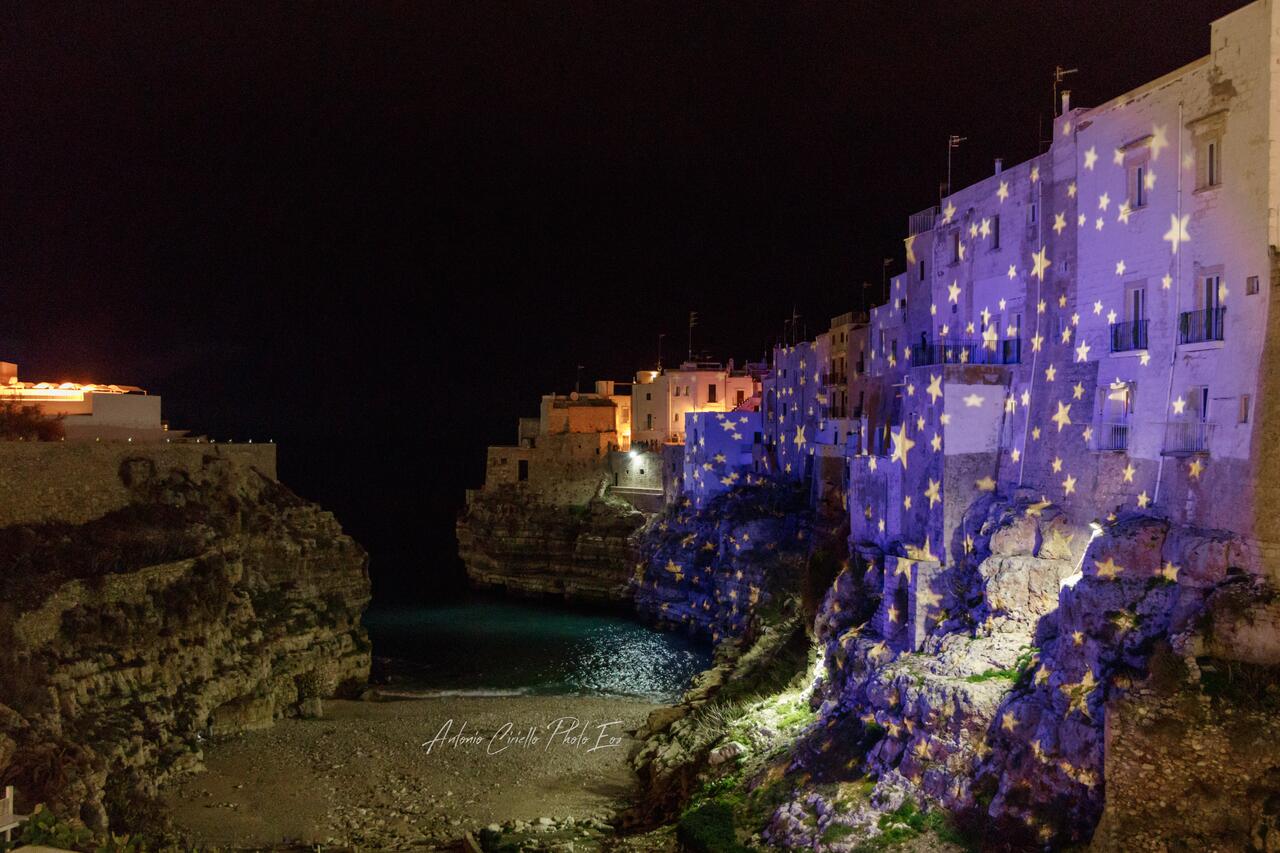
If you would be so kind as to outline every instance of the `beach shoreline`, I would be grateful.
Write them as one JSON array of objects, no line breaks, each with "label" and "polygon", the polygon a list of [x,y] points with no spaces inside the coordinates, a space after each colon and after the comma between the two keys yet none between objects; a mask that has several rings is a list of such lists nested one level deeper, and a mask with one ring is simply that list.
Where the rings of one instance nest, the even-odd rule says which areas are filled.
[{"label": "beach shoreline", "polygon": [[193,844],[244,849],[289,844],[319,844],[395,850],[443,845],[493,823],[540,820],[606,821],[633,796],[638,781],[627,760],[633,740],[630,736],[661,703],[630,697],[525,694],[509,696],[453,695],[379,701],[325,701],[322,719],[281,719],[271,726],[206,745],[203,771],[175,780],[160,791],[179,829]]}]

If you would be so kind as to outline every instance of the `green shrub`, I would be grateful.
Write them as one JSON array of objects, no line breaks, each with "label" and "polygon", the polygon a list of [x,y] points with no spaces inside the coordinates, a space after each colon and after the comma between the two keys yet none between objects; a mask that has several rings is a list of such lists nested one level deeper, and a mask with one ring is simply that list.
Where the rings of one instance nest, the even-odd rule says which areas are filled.
[{"label": "green shrub", "polygon": [[729,803],[719,800],[711,800],[693,808],[683,814],[677,826],[677,837],[685,849],[697,853],[746,853],[747,848],[738,841],[736,836],[734,811]]}]

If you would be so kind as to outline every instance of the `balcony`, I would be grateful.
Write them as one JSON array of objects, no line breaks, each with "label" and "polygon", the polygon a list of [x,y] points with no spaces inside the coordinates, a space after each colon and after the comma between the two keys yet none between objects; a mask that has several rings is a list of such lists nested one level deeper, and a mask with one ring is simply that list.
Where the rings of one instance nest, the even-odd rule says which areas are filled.
[{"label": "balcony", "polygon": [[1179,344],[1187,344],[1223,340],[1225,307],[1217,307],[1203,310],[1181,313],[1179,320]]},{"label": "balcony", "polygon": [[939,212],[938,206],[933,206],[910,216],[908,234],[913,235],[932,230],[934,226],[935,220]]},{"label": "balcony", "polygon": [[1093,450],[1101,452],[1124,452],[1128,450],[1132,425],[1126,421],[1114,421],[1112,422],[1103,422],[1096,425],[1093,435]]},{"label": "balcony", "polygon": [[916,367],[940,364],[979,364],[984,365],[1021,363],[1021,339],[1016,339],[988,342],[972,339],[955,339],[953,340],[933,340],[912,347],[912,366]]},{"label": "balcony", "polygon": [[1209,453],[1213,432],[1216,425],[1210,422],[1198,420],[1188,420],[1184,421],[1174,421],[1166,423],[1162,454],[1169,456],[1179,456]]},{"label": "balcony", "polygon": [[1110,327],[1110,350],[1112,353],[1139,350],[1144,350],[1148,348],[1148,320],[1144,319],[1113,323]]}]

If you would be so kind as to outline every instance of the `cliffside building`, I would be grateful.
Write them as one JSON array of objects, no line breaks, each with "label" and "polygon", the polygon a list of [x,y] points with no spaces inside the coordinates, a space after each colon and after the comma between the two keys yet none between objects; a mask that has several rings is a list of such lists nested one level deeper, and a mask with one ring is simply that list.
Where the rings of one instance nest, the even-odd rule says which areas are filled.
[{"label": "cliffside building", "polygon": [[163,441],[171,435],[161,416],[161,398],[138,387],[112,384],[84,384],[72,382],[32,382],[19,380],[17,364],[0,361],[0,402],[11,402],[21,406],[33,406],[47,417],[62,417],[66,439],[72,441],[112,440],[142,442]]}]

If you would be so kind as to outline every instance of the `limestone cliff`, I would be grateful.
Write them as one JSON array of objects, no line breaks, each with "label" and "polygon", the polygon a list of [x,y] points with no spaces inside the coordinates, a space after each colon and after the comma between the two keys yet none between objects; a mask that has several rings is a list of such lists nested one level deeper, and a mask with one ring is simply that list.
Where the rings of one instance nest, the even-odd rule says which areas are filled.
[{"label": "limestone cliff", "polygon": [[498,589],[517,595],[549,595],[577,601],[624,601],[629,599],[628,584],[634,559],[634,535],[645,522],[645,516],[625,501],[600,492],[582,506],[543,501],[515,489],[487,489],[472,493],[456,524],[459,552],[471,582],[476,586]]},{"label": "limestone cliff", "polygon": [[799,591],[811,543],[811,518],[804,490],[793,483],[764,479],[759,483],[737,487],[714,497],[705,507],[695,508],[686,500],[673,505],[650,523],[639,540],[639,558],[633,583],[636,608],[641,615],[663,624],[685,627],[717,641],[742,635],[754,611],[765,607],[781,593]]},{"label": "limestone cliff", "polygon": [[121,464],[117,475],[132,497],[129,504],[90,521],[17,524],[0,530],[4,572],[0,579],[0,780],[18,786],[28,805],[39,801],[94,828],[131,828],[143,821],[156,785],[171,774],[200,766],[204,739],[270,724],[275,717],[295,713],[303,697],[356,691],[366,682],[371,654],[360,616],[370,597],[366,555],[330,515],[265,475],[210,452],[199,464],[170,467],[141,451]]}]

